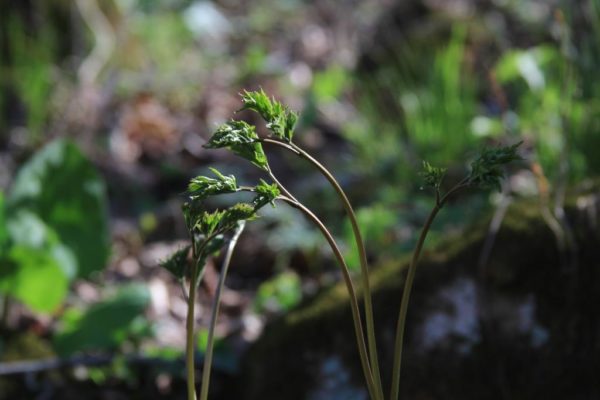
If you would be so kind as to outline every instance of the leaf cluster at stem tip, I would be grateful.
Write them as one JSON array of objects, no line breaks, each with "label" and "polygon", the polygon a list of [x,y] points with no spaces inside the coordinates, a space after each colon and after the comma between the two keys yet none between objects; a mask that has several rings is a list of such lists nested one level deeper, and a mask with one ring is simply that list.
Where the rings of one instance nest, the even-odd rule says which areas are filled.
[{"label": "leaf cluster at stem tip", "polygon": [[246,159],[258,167],[264,170],[268,170],[268,162],[262,146],[258,141],[259,138],[255,131],[255,127],[243,121],[232,120],[220,125],[216,131],[210,139],[203,147],[211,149],[218,148],[227,148],[237,155]]},{"label": "leaf cluster at stem tip", "polygon": [[273,98],[270,99],[262,89],[250,92],[246,91],[241,94],[242,100],[244,105],[241,110],[252,110],[258,113],[267,123],[267,127],[272,133],[276,137],[287,142],[291,142],[293,137],[295,126],[298,120],[298,114]]},{"label": "leaf cluster at stem tip", "polygon": [[237,192],[241,190],[237,185],[235,177],[231,175],[225,176],[216,169],[210,168],[216,178],[200,176],[191,179],[188,188],[189,201],[183,204],[182,211],[186,225],[192,239],[192,245],[179,250],[167,259],[161,262],[161,266],[168,270],[179,279],[185,278],[189,274],[187,257],[191,248],[193,248],[199,277],[202,273],[206,258],[219,252],[224,243],[224,235],[236,229],[241,221],[255,220],[257,211],[269,203],[274,206],[274,202],[281,192],[275,183],[270,184],[261,179],[255,187],[245,189],[255,193],[253,200],[248,203],[237,203],[223,210],[207,211],[203,205],[203,201],[212,196]]},{"label": "leaf cluster at stem tip", "polygon": [[429,162],[423,160],[423,170],[420,174],[423,178],[426,185],[435,189],[439,190],[443,179],[447,170],[446,168],[441,168],[432,166]]},{"label": "leaf cluster at stem tip", "polygon": [[217,170],[213,168],[209,168],[217,178],[211,178],[204,176],[199,176],[191,179],[189,183],[187,192],[191,200],[202,200],[213,195],[228,193],[232,193],[237,191],[237,185],[235,176],[231,175],[226,176],[222,174]]},{"label": "leaf cluster at stem tip", "polygon": [[504,176],[503,166],[513,161],[521,160],[522,158],[517,154],[517,150],[522,143],[520,142],[510,146],[495,148],[484,148],[479,155],[471,164],[471,171],[468,177],[468,183],[470,185],[485,189],[492,189],[501,190],[501,180]]}]

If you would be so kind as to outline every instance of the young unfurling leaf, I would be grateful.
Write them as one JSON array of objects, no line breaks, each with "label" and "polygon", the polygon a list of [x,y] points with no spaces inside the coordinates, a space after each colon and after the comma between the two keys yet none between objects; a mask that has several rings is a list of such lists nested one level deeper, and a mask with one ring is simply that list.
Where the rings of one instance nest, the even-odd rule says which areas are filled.
[{"label": "young unfurling leaf", "polygon": [[268,164],[266,156],[260,143],[258,143],[258,136],[255,131],[255,127],[243,121],[237,121],[233,120],[222,124],[204,146],[206,148],[228,148],[236,154],[248,160],[263,170],[268,170]]},{"label": "young unfurling leaf", "polygon": [[195,222],[194,227],[198,232],[208,238],[220,231],[219,229],[220,225],[226,211],[217,210],[213,212],[204,211],[200,214]]},{"label": "young unfurling leaf", "polygon": [[513,161],[522,159],[517,153],[517,149],[523,142],[517,144],[500,148],[484,148],[477,159],[471,163],[471,172],[468,178],[469,184],[486,189],[490,188],[500,190],[500,184],[501,180],[504,176],[503,166]]},{"label": "young unfurling leaf", "polygon": [[434,167],[426,161],[423,161],[423,170],[420,174],[424,179],[427,186],[434,188],[438,190],[444,177],[447,170],[444,168]]},{"label": "young unfurling leaf", "polygon": [[280,190],[276,184],[269,184],[261,179],[258,185],[256,185],[254,189],[257,195],[252,202],[256,211],[264,206],[269,203],[274,207],[274,201],[280,194]]},{"label": "young unfurling leaf", "polygon": [[199,176],[192,179],[191,180],[188,186],[188,194],[192,200],[202,200],[210,196],[219,194],[232,193],[237,190],[237,186],[235,176],[231,175],[225,176],[217,170],[213,168],[210,168],[215,175],[217,179],[204,176]]},{"label": "young unfurling leaf", "polygon": [[282,108],[281,104],[275,101],[271,101],[264,91],[261,89],[258,91],[253,91],[251,92],[245,91],[241,94],[242,100],[244,105],[240,111],[249,109],[254,111],[258,113],[265,121],[269,121],[273,119],[275,111],[274,108]]},{"label": "young unfurling leaf", "polygon": [[224,214],[220,223],[220,228],[228,231],[235,228],[238,221],[247,220],[251,220],[256,217],[255,213],[256,209],[253,205],[246,203],[238,203],[224,210]]},{"label": "young unfurling leaf", "polygon": [[188,256],[191,246],[187,245],[174,253],[167,259],[160,262],[160,266],[166,269],[178,279],[181,280],[185,278],[188,268]]},{"label": "young unfurling leaf", "polygon": [[241,95],[244,105],[241,110],[252,110],[258,113],[267,123],[267,128],[272,132],[274,136],[287,142],[291,142],[298,117],[297,113],[288,109],[287,107],[273,98],[271,100],[262,90],[250,92],[246,91]]}]

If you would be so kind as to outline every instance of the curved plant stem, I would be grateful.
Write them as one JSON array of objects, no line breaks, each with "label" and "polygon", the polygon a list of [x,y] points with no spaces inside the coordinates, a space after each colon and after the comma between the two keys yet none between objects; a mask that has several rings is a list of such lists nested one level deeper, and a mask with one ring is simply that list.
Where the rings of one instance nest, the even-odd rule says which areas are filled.
[{"label": "curved plant stem", "polygon": [[332,235],[318,217],[302,204],[286,197],[280,195],[279,199],[285,202],[304,213],[319,229],[328,242],[337,260],[341,267],[343,278],[349,294],[355,332],[361,363],[367,384],[368,391],[371,399],[379,399],[377,392],[369,360],[363,332],[357,296],[352,281],[348,268],[339,248]]},{"label": "curved plant stem", "polygon": [[237,243],[239,237],[244,229],[245,221],[242,221],[239,225],[229,243],[224,260],[215,296],[214,303],[212,308],[210,324],[208,333],[207,346],[204,361],[201,385],[200,400],[207,400],[208,396],[213,355],[214,345],[214,334],[216,326],[217,317],[219,312],[221,295],[224,287],[225,280],[228,270],[233,252]]},{"label": "curved plant stem", "polygon": [[[378,398],[383,399],[383,392],[380,375],[375,330],[371,291],[370,287],[368,265],[365,246],[358,224],[357,218],[352,206],[345,193],[333,175],[318,161],[299,147],[292,143],[288,144],[272,139],[262,139],[263,142],[280,146],[289,150],[308,161],[319,170],[335,190],[341,200],[352,227],[353,234],[358,250],[360,262],[363,293],[364,299],[365,314],[370,361],[372,368],[373,378],[376,384]],[[287,193],[283,192],[289,197]]]},{"label": "curved plant stem", "polygon": [[392,374],[392,385],[390,395],[390,400],[397,400],[399,395],[399,391],[400,375],[404,335],[408,305],[416,270],[418,260],[428,232],[435,217],[440,209],[439,203],[437,203],[431,211],[427,220],[422,230],[410,263],[403,291],[396,331],[394,359]]},{"label": "curved plant stem", "polygon": [[187,390],[188,400],[196,400],[195,387],[195,367],[194,358],[195,354],[194,327],[194,310],[197,284],[196,283],[197,268],[196,257],[194,256],[188,296],[188,311],[186,325],[186,360],[187,382]]},{"label": "curved plant stem", "polygon": [[415,249],[412,256],[403,290],[396,330],[393,367],[392,372],[392,380],[390,394],[390,400],[397,400],[399,396],[401,366],[402,358],[404,335],[409,301],[418,263],[422,249],[428,233],[436,216],[445,203],[449,196],[468,185],[468,181],[465,179],[451,189],[440,199],[439,191],[436,191],[436,203],[429,215],[422,229]]},{"label": "curved plant stem", "polygon": [[284,195],[289,198],[296,202],[299,202],[281,183],[274,174],[269,166],[267,166],[268,170],[268,175],[279,188]]}]

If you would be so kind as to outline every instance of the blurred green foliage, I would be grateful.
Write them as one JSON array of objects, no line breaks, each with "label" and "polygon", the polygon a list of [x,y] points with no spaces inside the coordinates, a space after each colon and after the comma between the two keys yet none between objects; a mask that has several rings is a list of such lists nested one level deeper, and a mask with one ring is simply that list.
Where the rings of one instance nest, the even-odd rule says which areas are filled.
[{"label": "blurred green foliage", "polygon": [[[27,34],[23,22],[17,18],[8,18],[6,27],[9,40],[5,43],[8,47],[7,52],[11,56],[9,68],[5,66],[0,74],[0,87],[13,87],[17,99],[21,100],[26,108],[25,126],[29,134],[29,140],[35,142],[42,137],[43,129],[51,110],[48,103],[48,99],[53,85],[52,72],[55,54],[55,40],[52,30],[43,27],[39,35],[45,39],[41,40]],[[0,91],[0,106],[8,103],[11,99],[8,91]],[[0,122],[0,130],[3,126],[3,122]]]},{"label": "blurred green foliage", "polygon": [[123,341],[133,336],[141,337],[151,335],[145,322],[138,319],[143,313],[150,301],[150,294],[145,286],[138,284],[132,284],[120,288],[114,296],[93,305],[83,312],[76,309],[71,309],[66,312],[61,319],[61,328],[54,338],[54,345],[57,352],[62,355],[69,355],[79,351],[94,350],[107,351],[116,350]]},{"label": "blurred green foliage", "polygon": [[302,298],[301,281],[299,276],[295,272],[287,271],[279,274],[267,281],[261,284],[258,289],[254,303],[254,309],[260,313],[269,312],[271,313],[288,311],[299,303]]},{"label": "blurred green foliage", "polygon": [[68,282],[73,278],[76,271],[76,264],[71,250],[62,244],[54,230],[46,225],[34,214],[27,210],[22,210],[11,216],[7,223],[11,244],[5,259],[0,280],[0,290],[20,300],[34,310],[47,312],[54,311],[61,303],[67,294]]},{"label": "blurred green foliage", "polygon": [[76,276],[88,277],[94,272],[104,268],[108,259],[109,245],[106,196],[104,184],[93,165],[86,159],[74,143],[67,140],[56,140],[45,147],[27,162],[18,172],[7,200],[7,206],[11,214],[20,209],[26,209],[37,215],[43,222],[56,231],[61,241],[72,250],[77,260]]},{"label": "blurred green foliage", "polygon": [[85,158],[74,144],[66,140],[58,140],[49,144],[35,155],[20,169],[6,200],[6,221],[0,218],[1,225],[0,232],[6,232],[8,237],[0,258],[3,267],[0,273],[0,291],[15,297],[37,311],[52,311],[65,299],[69,282],[76,277],[87,277],[105,267],[109,253],[108,226],[104,185],[91,163]]}]

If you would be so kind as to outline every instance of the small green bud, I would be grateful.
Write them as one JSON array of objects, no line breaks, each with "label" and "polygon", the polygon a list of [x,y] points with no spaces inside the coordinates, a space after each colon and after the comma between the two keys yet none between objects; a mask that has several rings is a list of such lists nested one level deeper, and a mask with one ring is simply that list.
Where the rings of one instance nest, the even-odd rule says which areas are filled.
[{"label": "small green bud", "polygon": [[446,168],[434,167],[426,161],[423,161],[423,170],[420,174],[424,179],[427,186],[431,187],[436,189],[436,190],[440,188],[441,184],[447,170]]}]

